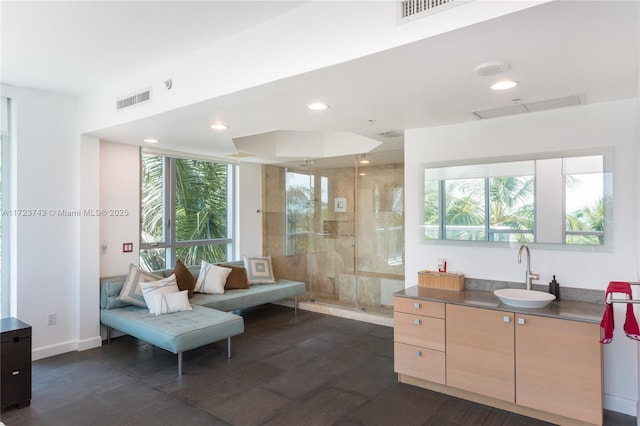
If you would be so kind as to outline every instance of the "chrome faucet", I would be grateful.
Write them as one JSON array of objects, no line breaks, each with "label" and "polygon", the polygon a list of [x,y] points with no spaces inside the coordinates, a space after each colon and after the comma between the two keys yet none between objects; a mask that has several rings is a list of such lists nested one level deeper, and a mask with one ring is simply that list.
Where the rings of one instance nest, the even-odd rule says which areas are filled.
[{"label": "chrome faucet", "polygon": [[532,281],[537,280],[541,277],[539,274],[532,273],[530,269],[530,250],[526,244],[522,244],[519,249],[518,254],[518,263],[521,263],[522,253],[524,248],[526,250],[527,260],[526,279],[525,277],[526,289],[531,291]]}]

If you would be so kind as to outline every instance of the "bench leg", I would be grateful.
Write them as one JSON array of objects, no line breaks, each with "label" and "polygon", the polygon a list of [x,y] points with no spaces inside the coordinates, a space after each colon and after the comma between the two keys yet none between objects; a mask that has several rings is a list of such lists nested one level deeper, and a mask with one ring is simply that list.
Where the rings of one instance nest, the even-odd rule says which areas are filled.
[{"label": "bench leg", "polygon": [[107,326],[107,342],[110,343],[111,339],[111,330],[112,330],[110,326]]},{"label": "bench leg", "polygon": [[294,310],[297,314],[298,306],[298,299],[296,295],[294,298]]},{"label": "bench leg", "polygon": [[227,340],[227,358],[230,359],[231,357],[231,337],[228,337]]},{"label": "bench leg", "polygon": [[177,355],[178,359],[178,376],[181,376],[182,374],[183,353],[184,352],[179,352]]}]

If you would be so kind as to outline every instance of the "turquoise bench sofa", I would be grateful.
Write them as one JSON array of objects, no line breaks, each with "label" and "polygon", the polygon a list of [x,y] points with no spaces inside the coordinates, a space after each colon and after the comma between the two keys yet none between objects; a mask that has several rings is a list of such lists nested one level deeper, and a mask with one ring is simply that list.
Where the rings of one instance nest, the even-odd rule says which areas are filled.
[{"label": "turquoise bench sofa", "polygon": [[[182,375],[182,364],[183,352],[227,338],[227,357],[231,358],[231,337],[244,332],[244,323],[242,317],[230,312],[279,301],[289,298],[294,298],[294,307],[297,311],[297,296],[306,293],[306,285],[302,282],[279,279],[273,284],[255,284],[246,289],[226,290],[224,294],[207,294],[195,293],[189,301],[193,310],[157,316],[149,313],[148,309],[124,303],[118,299],[127,275],[100,278],[100,320],[107,328],[107,341],[111,339],[111,329],[117,330],[176,354],[178,358],[178,375]],[[165,277],[169,276],[174,270],[154,271],[154,274]],[[191,272],[197,277],[200,267],[190,267]]]}]

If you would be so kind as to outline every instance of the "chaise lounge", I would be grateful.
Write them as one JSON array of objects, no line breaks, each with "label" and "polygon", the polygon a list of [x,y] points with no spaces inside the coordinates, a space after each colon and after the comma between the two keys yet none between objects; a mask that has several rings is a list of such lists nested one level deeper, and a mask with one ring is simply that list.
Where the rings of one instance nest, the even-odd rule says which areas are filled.
[{"label": "chaise lounge", "polygon": [[[294,306],[297,310],[297,296],[306,293],[306,285],[302,282],[279,279],[272,283],[250,285],[245,288],[226,289],[223,294],[214,294],[194,293],[189,302],[192,309],[163,315],[151,315],[148,308],[134,305],[122,301],[120,296],[128,275],[103,278],[100,281],[100,320],[107,328],[107,341],[111,339],[111,329],[115,329],[178,355],[178,375],[182,375],[182,364],[183,352],[227,338],[227,357],[231,358],[231,337],[244,333],[244,323],[242,317],[230,312],[290,298],[294,298]],[[175,272],[173,269],[154,272],[157,276],[168,277]],[[197,278],[199,271],[199,267],[189,267],[189,271]],[[235,270],[242,269],[238,264],[232,264]]]}]

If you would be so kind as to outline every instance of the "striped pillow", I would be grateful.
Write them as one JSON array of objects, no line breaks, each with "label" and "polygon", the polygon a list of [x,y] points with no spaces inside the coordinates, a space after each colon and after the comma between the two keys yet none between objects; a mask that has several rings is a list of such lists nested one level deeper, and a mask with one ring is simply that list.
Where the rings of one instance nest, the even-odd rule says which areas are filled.
[{"label": "striped pillow", "polygon": [[188,289],[174,293],[154,294],[155,312],[156,316],[178,312],[193,310],[188,299]]},{"label": "striped pillow", "polygon": [[230,273],[231,269],[214,265],[202,260],[200,272],[199,272],[195,287],[195,292],[211,294],[223,294],[224,292],[226,280]]},{"label": "striped pillow", "polygon": [[146,307],[146,303],[139,284],[141,282],[148,282],[162,279],[163,277],[141,270],[137,265],[130,264],[129,272],[119,296],[120,301],[142,307]]},{"label": "striped pillow", "polygon": [[177,285],[175,273],[166,278],[156,281],[140,283],[145,302],[151,314],[156,313],[156,303],[154,299],[155,295],[170,293],[176,293],[180,291]]}]

